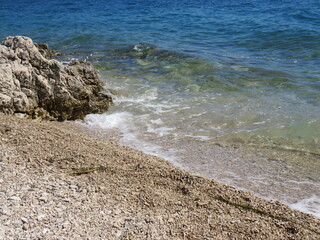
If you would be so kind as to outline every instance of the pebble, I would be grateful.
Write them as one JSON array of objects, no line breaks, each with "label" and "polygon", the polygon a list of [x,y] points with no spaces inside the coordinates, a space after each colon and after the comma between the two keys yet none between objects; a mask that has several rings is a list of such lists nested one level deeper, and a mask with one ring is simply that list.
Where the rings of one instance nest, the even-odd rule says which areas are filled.
[{"label": "pebble", "polygon": [[45,202],[45,203],[48,202],[48,196],[46,195],[44,195],[40,197],[39,200]]},{"label": "pebble", "polygon": [[28,219],[24,217],[21,217],[21,221],[24,223],[28,223]]},{"label": "pebble", "polygon": [[1,225],[0,226],[0,240],[5,239],[6,236],[5,231],[6,233],[5,229],[5,226]]},{"label": "pebble", "polygon": [[176,221],[172,218],[169,218],[168,221],[170,223],[172,223]]},{"label": "pebble", "polygon": [[37,216],[37,220],[40,221],[41,221],[46,218],[46,215],[44,214],[40,214]]},{"label": "pebble", "polygon": [[63,230],[64,229],[68,229],[67,230],[71,228],[70,222],[64,222],[62,225]]},{"label": "pebble", "polygon": [[115,238],[116,236],[116,239],[119,239],[121,237],[122,233],[122,231],[118,230],[120,231],[117,231]]},{"label": "pebble", "polygon": [[11,214],[11,210],[10,209],[6,207],[2,207],[2,210],[1,211],[3,215],[10,215]]},{"label": "pebble", "polygon": [[8,200],[15,201],[21,201],[21,198],[16,196],[12,196],[8,198]]},{"label": "pebble", "polygon": [[21,227],[22,223],[20,220],[17,220],[12,223],[14,227],[15,226],[17,228]]},{"label": "pebble", "polygon": [[119,209],[117,209],[112,212],[116,215],[119,215],[122,211]]},{"label": "pebble", "polygon": [[22,229],[25,230],[27,230],[29,226],[27,225],[29,224],[23,224],[23,225]]},{"label": "pebble", "polygon": [[9,216],[5,215],[1,215],[3,216],[0,216],[0,221],[2,222],[6,222],[4,221],[8,220]]}]

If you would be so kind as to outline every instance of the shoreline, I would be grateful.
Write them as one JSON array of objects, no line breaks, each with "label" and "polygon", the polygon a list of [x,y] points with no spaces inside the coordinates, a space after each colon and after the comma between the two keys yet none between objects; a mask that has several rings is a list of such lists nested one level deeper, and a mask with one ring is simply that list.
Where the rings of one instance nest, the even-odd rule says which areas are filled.
[{"label": "shoreline", "polygon": [[[172,141],[167,144],[151,139],[141,139],[136,128],[127,138],[128,132],[121,127],[109,128],[107,123],[105,123],[106,129],[103,124],[92,124],[88,119],[74,124],[70,124],[71,128],[77,129],[81,128],[84,133],[102,140],[113,140],[121,144],[164,159],[170,162],[175,166],[192,174],[204,177],[226,185],[232,186],[237,189],[247,191],[263,199],[270,200],[279,201],[284,204],[299,211],[313,215],[319,218],[319,198],[317,197],[318,189],[316,183],[312,181],[310,172],[306,172],[308,178],[306,179],[295,172],[296,168],[288,163],[288,156],[278,154],[282,157],[268,155],[268,153],[264,152],[256,145],[257,149],[251,149],[244,144],[233,145],[223,141],[194,143],[191,139],[174,145]],[[111,108],[107,115],[112,116],[114,113]],[[271,179],[267,177],[266,173],[275,176]],[[272,155],[278,155],[273,152]],[[121,118],[118,122],[122,122]]]},{"label": "shoreline", "polygon": [[319,239],[320,220],[311,215],[294,210],[276,201],[269,201],[256,197],[252,194],[181,170],[164,160],[118,144],[113,141],[105,141],[76,130],[67,123],[32,120],[5,115],[0,113],[1,131],[1,200],[3,204],[0,210],[0,236],[10,237],[6,239],[41,237],[47,239],[86,237],[93,239],[224,239]]}]

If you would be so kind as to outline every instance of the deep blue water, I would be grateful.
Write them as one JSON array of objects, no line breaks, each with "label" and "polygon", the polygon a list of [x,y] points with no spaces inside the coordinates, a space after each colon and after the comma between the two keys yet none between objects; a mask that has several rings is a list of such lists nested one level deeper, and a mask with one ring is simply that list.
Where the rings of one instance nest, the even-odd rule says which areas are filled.
[{"label": "deep blue water", "polygon": [[0,13],[1,27],[1,36],[14,35],[27,35],[38,41],[45,41],[52,45],[67,44],[78,39],[78,44],[85,45],[97,44],[100,48],[110,44],[146,42],[165,48],[182,51],[208,57],[213,57],[220,53],[233,53],[240,56],[265,56],[283,59],[292,59],[301,58],[316,62],[319,58],[319,34],[320,18],[319,1],[200,1],[140,1],[56,1],[50,0],[45,2],[39,1],[17,0],[12,3],[7,1],[1,1]]},{"label": "deep blue water", "polygon": [[[35,42],[46,42],[53,48],[66,54],[59,60],[67,61],[73,58],[91,61],[100,72],[100,77],[110,87],[125,93],[128,97],[118,99],[116,107],[105,116],[93,117],[87,121],[104,127],[113,126],[119,129],[125,137],[141,144],[163,146],[179,150],[186,140],[194,146],[201,146],[202,152],[193,162],[210,160],[210,144],[222,140],[234,144],[261,145],[264,149],[271,149],[268,158],[278,158],[291,170],[289,175],[282,176],[281,184],[287,181],[311,181],[306,197],[318,200],[320,180],[320,4],[318,0],[273,1],[269,0],[246,1],[236,0],[228,1],[162,0],[137,1],[121,0],[115,1],[93,0],[64,1],[60,0],[16,0],[11,2],[0,0],[0,39],[14,35],[30,36]],[[272,179],[278,173],[270,168],[268,179]],[[312,210],[320,213],[319,201],[316,210]],[[296,189],[308,188],[301,185]],[[300,195],[295,200],[302,200]]]},{"label": "deep blue water", "polygon": [[[258,74],[263,75],[267,71],[275,71],[266,84],[282,88],[295,89],[300,97],[313,104],[319,106],[320,78],[319,62],[320,58],[320,6],[319,1],[214,1],[151,1],[59,1],[49,0],[45,2],[39,1],[18,0],[13,2],[0,1],[0,38],[11,35],[24,35],[32,37],[36,42],[45,42],[60,50],[74,50],[88,53],[144,42],[171,51],[175,51],[210,60],[225,66],[235,64],[244,67],[253,67]],[[238,74],[246,79],[251,73],[240,73],[227,73],[228,74]]]}]

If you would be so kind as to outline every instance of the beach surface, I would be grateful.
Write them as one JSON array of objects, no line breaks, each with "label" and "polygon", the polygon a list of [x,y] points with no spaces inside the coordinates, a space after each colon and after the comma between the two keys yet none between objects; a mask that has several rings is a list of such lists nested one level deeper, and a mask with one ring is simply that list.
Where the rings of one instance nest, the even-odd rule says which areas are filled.
[{"label": "beach surface", "polygon": [[20,116],[10,116],[0,113],[0,239],[320,239],[320,220],[313,216],[292,209],[278,202],[263,200],[248,193],[189,173],[179,169],[163,159],[120,145],[113,141],[105,140],[86,134],[73,122],[53,122],[27,119]]}]

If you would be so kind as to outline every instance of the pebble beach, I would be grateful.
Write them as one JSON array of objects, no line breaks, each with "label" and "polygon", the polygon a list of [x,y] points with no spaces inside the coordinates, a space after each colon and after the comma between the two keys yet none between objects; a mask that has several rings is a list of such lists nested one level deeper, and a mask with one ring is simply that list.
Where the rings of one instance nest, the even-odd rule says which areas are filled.
[{"label": "pebble beach", "polygon": [[6,240],[13,239],[316,239],[320,238],[320,220],[313,216],[292,209],[276,201],[268,201],[258,198],[251,194],[183,171],[162,159],[118,144],[112,141],[105,141],[86,134],[72,122],[53,122],[27,119],[20,115],[11,116],[0,113],[0,202],[0,239]]}]

